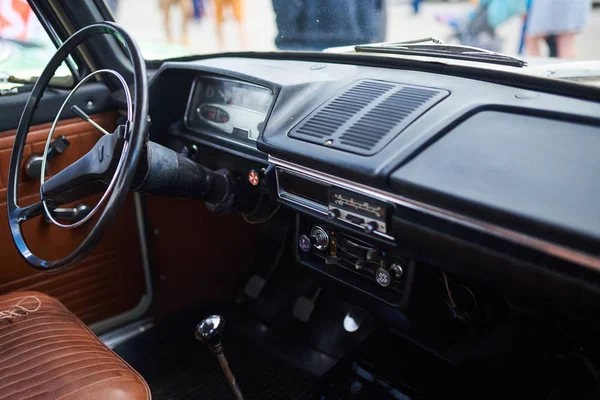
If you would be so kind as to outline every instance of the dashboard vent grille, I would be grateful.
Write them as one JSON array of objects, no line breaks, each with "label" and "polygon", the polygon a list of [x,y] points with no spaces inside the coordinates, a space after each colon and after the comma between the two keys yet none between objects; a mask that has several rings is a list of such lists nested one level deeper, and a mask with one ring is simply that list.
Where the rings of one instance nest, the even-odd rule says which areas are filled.
[{"label": "dashboard vent grille", "polygon": [[291,137],[362,155],[372,155],[379,151],[416,119],[431,107],[449,95],[448,91],[437,89],[380,81],[364,80],[327,102],[309,116],[290,132]]},{"label": "dashboard vent grille", "polygon": [[364,81],[353,87],[331,101],[323,107],[301,125],[295,132],[297,135],[302,136],[319,139],[318,142],[325,138],[329,137],[336,133],[347,121],[380,96],[395,87],[389,84],[372,81]]}]

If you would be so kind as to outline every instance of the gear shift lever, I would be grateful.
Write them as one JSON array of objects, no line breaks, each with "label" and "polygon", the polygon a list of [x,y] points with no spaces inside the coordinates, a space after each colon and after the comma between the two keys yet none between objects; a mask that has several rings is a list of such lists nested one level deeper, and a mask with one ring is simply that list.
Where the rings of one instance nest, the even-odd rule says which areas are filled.
[{"label": "gear shift lever", "polygon": [[208,345],[211,350],[216,356],[223,371],[237,400],[245,400],[237,384],[235,377],[232,372],[223,351],[223,347],[221,338],[225,325],[225,321],[220,315],[211,315],[199,323],[196,327],[195,332],[195,336],[197,340]]}]

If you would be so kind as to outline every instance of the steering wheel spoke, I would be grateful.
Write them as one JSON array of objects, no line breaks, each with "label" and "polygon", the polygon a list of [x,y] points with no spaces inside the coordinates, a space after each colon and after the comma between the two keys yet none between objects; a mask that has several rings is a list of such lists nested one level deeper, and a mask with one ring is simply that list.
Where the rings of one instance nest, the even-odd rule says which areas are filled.
[{"label": "steering wheel spoke", "polygon": [[78,160],[41,184],[41,195],[43,200],[56,205],[60,205],[80,200],[90,195],[100,193],[106,189],[119,164],[120,159],[124,146],[124,137],[125,126],[121,125],[113,134],[103,136],[90,151]]},{"label": "steering wheel spoke", "polygon": [[20,224],[43,214],[44,212],[44,207],[42,201],[24,207],[20,207],[15,210],[15,213],[17,221]]}]

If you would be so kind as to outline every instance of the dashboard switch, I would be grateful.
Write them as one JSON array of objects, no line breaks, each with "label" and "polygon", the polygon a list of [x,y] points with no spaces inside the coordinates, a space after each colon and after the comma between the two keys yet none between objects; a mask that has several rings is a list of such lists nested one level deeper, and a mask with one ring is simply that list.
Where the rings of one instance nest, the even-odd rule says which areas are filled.
[{"label": "dashboard switch", "polygon": [[254,170],[250,170],[248,174],[248,180],[251,185],[256,186],[260,183],[260,177],[258,172]]},{"label": "dashboard switch", "polygon": [[309,252],[312,246],[310,238],[307,235],[303,234],[299,236],[298,244],[302,251],[307,252]]}]

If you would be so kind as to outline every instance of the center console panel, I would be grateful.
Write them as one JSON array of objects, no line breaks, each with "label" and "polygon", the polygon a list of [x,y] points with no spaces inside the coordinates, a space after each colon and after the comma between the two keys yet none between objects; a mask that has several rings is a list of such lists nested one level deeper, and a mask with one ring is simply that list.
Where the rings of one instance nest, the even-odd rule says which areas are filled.
[{"label": "center console panel", "polygon": [[383,243],[358,237],[351,232],[336,227],[322,220],[304,216],[298,216],[297,220],[298,236],[297,257],[298,261],[315,272],[333,279],[342,285],[359,291],[368,296],[384,302],[391,306],[403,308],[407,305],[410,286],[414,272],[414,261],[396,253],[394,247]]},{"label": "center console panel", "polygon": [[415,261],[398,251],[392,229],[392,222],[395,209],[395,205],[383,197],[360,188],[356,188],[343,181],[329,175],[312,175],[310,170],[304,171],[280,165],[271,169],[271,177],[277,182],[277,196],[280,202],[298,211],[297,224],[297,241],[296,252],[298,261],[320,276],[337,282],[342,288],[351,289],[351,296],[361,295],[396,308],[404,308],[407,304],[415,267]]}]

